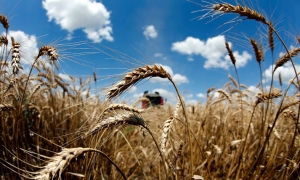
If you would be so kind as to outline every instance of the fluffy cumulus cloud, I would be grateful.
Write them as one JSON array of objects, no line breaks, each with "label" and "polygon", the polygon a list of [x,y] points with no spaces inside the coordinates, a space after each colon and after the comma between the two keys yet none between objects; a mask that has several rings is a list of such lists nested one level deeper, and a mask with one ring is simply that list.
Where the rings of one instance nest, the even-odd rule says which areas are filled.
[{"label": "fluffy cumulus cloud", "polygon": [[[281,74],[281,78],[283,83],[286,84],[288,84],[290,80],[294,78],[295,77],[295,73],[293,68],[291,64],[292,63],[287,63],[281,67],[277,68],[274,74],[274,79],[275,81],[279,81],[279,73]],[[265,70],[264,75],[264,80],[265,82],[269,82],[271,80],[272,76],[272,66],[269,67],[269,68]],[[296,65],[296,68],[299,73],[300,70],[300,65]]]},{"label": "fluffy cumulus cloud", "polygon": [[[195,55],[199,55],[206,59],[204,64],[204,68],[208,69],[211,68],[219,68],[228,69],[231,65],[232,64],[227,51],[225,47],[225,38],[223,35],[219,35],[211,38],[209,38],[205,41],[203,41],[197,38],[191,37],[187,37],[184,41],[178,42],[173,43],[171,49],[173,51],[175,51],[189,56],[188,60],[190,61],[192,56]],[[233,52],[237,59],[236,64],[237,68],[245,66],[250,59],[251,61],[251,56],[247,51],[243,51],[241,55],[238,51]]]},{"label": "fluffy cumulus cloud", "polygon": [[197,97],[201,98],[205,98],[207,96],[202,93],[199,93],[198,95],[197,93]]},{"label": "fluffy cumulus cloud", "polygon": [[159,58],[165,60],[168,58],[163,54],[161,53],[155,53],[154,56],[155,58]]},{"label": "fluffy cumulus cloud", "polygon": [[154,26],[153,25],[149,25],[145,28],[143,33],[146,38],[147,39],[153,38],[152,39],[156,38],[158,34]]},{"label": "fluffy cumulus cloud", "polygon": [[68,74],[60,73],[57,75],[65,81],[67,81],[71,82],[71,79],[69,75]]},{"label": "fluffy cumulus cloud", "polygon": [[53,21],[57,24],[61,26],[61,28],[66,30],[70,33],[67,37],[73,37],[70,35],[73,31],[78,29],[82,29],[84,33],[86,33],[88,39],[92,40],[94,42],[100,42],[103,40],[113,41],[113,37],[111,36],[112,32],[112,28],[110,20],[110,13],[102,3],[95,0],[43,0],[42,4],[44,9],[47,11],[47,15],[49,19],[49,21]]},{"label": "fluffy cumulus cloud", "polygon": [[[179,74],[174,74],[172,68],[168,66],[159,64],[171,75],[171,76],[174,82],[178,85],[185,83],[188,83],[189,81],[187,77],[183,75]],[[150,82],[155,83],[159,82],[164,83],[168,82],[169,80],[165,78],[164,78],[155,77],[150,79]]]}]

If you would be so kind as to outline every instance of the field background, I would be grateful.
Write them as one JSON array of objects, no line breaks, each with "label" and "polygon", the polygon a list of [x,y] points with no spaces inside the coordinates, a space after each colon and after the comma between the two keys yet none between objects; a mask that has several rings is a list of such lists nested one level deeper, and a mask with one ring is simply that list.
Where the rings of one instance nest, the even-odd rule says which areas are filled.
[{"label": "field background", "polygon": [[[261,38],[248,37],[239,43],[248,42],[243,46],[252,52],[256,64],[258,84],[255,90],[246,86],[240,79],[240,74],[246,75],[239,70],[239,56],[233,49],[232,43],[225,39],[224,44],[219,45],[226,49],[227,58],[233,73],[216,88],[208,88],[206,93],[201,94],[202,100],[195,102],[186,102],[185,91],[181,92],[183,82],[178,82],[176,74],[171,73],[169,67],[153,63],[152,60],[140,61],[107,46],[95,46],[83,41],[63,44],[65,48],[56,42],[41,46],[34,56],[27,56],[20,42],[10,32],[10,19],[4,14],[0,15],[0,20],[5,30],[0,38],[1,51],[0,74],[1,87],[0,92],[0,175],[2,179],[160,179],[299,179],[300,143],[299,128],[299,92],[300,82],[297,75],[297,56],[300,51],[300,38],[296,35],[292,35],[296,43],[287,46],[281,36],[282,30],[277,28],[270,19],[251,6],[235,4],[202,2],[198,8],[206,12],[198,18],[206,19],[233,14],[233,22],[248,21],[261,28]],[[90,55],[95,56],[99,53],[105,54],[124,66],[125,72],[113,74],[119,67],[111,68],[111,75],[99,76],[92,68],[90,77],[80,78],[65,74],[63,79],[60,73],[63,71],[60,60],[64,58],[77,60],[75,56]],[[146,109],[141,108],[142,97],[134,101],[125,97],[131,90],[158,78],[172,87],[175,97],[163,106],[157,106]],[[288,67],[293,79],[286,80],[283,69]],[[269,82],[264,78],[267,65],[271,65]],[[278,58],[273,54],[277,48],[283,50]],[[68,54],[68,49],[79,54]],[[21,60],[26,59],[26,64]]]}]

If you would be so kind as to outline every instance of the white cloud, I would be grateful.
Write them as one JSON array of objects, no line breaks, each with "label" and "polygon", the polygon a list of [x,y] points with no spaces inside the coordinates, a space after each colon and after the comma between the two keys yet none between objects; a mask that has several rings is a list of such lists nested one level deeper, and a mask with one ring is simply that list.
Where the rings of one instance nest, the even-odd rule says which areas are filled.
[{"label": "white cloud", "polygon": [[166,60],[168,58],[161,53],[156,53],[155,52],[154,57],[164,59],[162,60]]},{"label": "white cloud", "polygon": [[193,97],[193,94],[189,94],[187,95],[184,96],[189,99]]},{"label": "white cloud", "polygon": [[148,25],[145,29],[143,33],[147,40],[150,38],[156,38],[158,34],[154,26],[152,25]]},{"label": "white cloud", "polygon": [[110,13],[102,3],[94,0],[43,0],[42,4],[44,9],[46,9],[49,21],[56,21],[54,22],[62,27],[60,28],[67,30],[71,34],[74,30],[81,29],[85,32],[88,38],[89,39],[95,42],[100,42],[103,40],[113,41],[112,33],[112,29],[110,19]]},{"label": "white cloud", "polygon": [[[189,55],[190,57],[193,55],[200,55],[204,58],[206,59],[204,64],[204,68],[208,69],[211,68],[219,68],[228,69],[231,65],[232,64],[230,59],[227,54],[229,54],[228,53],[225,47],[225,38],[223,35],[219,35],[214,37],[206,39],[206,42],[194,37],[187,37],[185,41],[177,42],[173,43],[171,49],[172,51],[176,51],[182,54]],[[236,51],[232,53],[236,56],[237,61],[236,64],[237,68],[245,66],[250,59],[251,61],[251,55],[246,51],[245,51],[241,54],[240,54]],[[189,58],[188,58],[188,60],[193,60]]]},{"label": "white cloud", "polygon": [[[174,82],[178,85],[185,83],[188,83],[189,81],[186,76],[179,74],[174,74],[172,68],[168,66],[159,64],[171,75],[171,76]],[[155,77],[150,79],[150,82],[155,83],[159,83],[157,82],[164,83],[169,82],[169,80],[165,78],[164,78]]]},{"label": "white cloud", "polygon": [[259,92],[261,92],[261,90],[255,86],[249,86],[248,89],[249,91],[254,93],[255,94]]},{"label": "white cloud", "polygon": [[203,50],[204,52],[205,47],[205,43],[199,39],[198,38],[188,37],[187,37],[185,41],[177,42],[173,43],[172,46],[171,50],[174,51],[176,51],[182,54],[193,55],[200,55]]},{"label": "white cloud", "polygon": [[188,100],[185,101],[185,102],[188,106],[188,104],[193,105],[197,104],[199,101],[192,99]]},{"label": "white cloud", "polygon": [[187,60],[190,61],[194,61],[194,58],[192,57],[188,57]]},{"label": "white cloud", "polygon": [[188,83],[189,81],[186,76],[185,76],[178,74],[174,74],[172,77],[173,81],[177,84],[180,85],[178,84]]},{"label": "white cloud", "polygon": [[71,82],[72,81],[69,75],[68,74],[64,74],[60,73],[57,75],[60,77],[65,81],[70,81]]},{"label": "white cloud", "polygon": [[205,98],[207,96],[201,93],[200,93],[196,95],[198,96],[197,97],[201,98]]},{"label": "white cloud", "polygon": [[[292,63],[287,63],[282,66],[276,69],[275,73],[274,74],[274,79],[275,81],[279,81],[279,73],[281,74],[281,78],[283,83],[286,84],[288,84],[290,80],[294,78],[295,77],[295,73],[293,68],[291,64]],[[265,70],[264,75],[265,81],[268,82],[271,80],[272,76],[272,66],[269,67],[269,68]],[[299,73],[300,67],[300,65],[296,65],[296,68]]]}]

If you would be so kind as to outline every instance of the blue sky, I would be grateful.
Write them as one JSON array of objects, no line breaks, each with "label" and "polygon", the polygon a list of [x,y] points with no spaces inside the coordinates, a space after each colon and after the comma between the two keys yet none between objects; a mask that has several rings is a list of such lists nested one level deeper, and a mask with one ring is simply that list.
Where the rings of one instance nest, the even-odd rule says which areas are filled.
[{"label": "blue sky", "polygon": [[[248,38],[253,38],[263,45],[266,51],[265,60],[263,64],[264,78],[267,86],[270,76],[271,57],[266,36],[267,28],[252,20],[243,21],[235,25],[237,22],[220,26],[233,19],[236,15],[223,15],[210,22],[211,18],[199,20],[207,11],[200,12],[201,6],[185,0],[105,0],[99,1],[87,0],[7,0],[1,3],[1,13],[7,16],[10,22],[9,32],[22,46],[21,53],[24,65],[32,60],[42,45],[52,45],[56,47],[60,56],[58,73],[68,81],[66,74],[79,78],[85,79],[95,72],[98,76],[97,87],[93,89],[93,93],[98,94],[102,88],[114,82],[115,79],[105,77],[126,72],[133,68],[149,64],[158,63],[164,66],[173,77],[185,99],[189,103],[204,102],[206,95],[206,90],[211,87],[220,88],[229,81],[228,76],[236,77],[233,67],[227,55],[224,43],[225,39],[229,41],[236,56],[239,76],[241,83],[247,85],[252,91],[259,82],[259,69]],[[291,1],[277,0],[269,1],[257,0],[255,1],[246,1],[247,5],[256,9],[274,22],[279,32],[289,47],[297,46],[294,36],[299,34],[299,13],[300,1]],[[140,83],[120,99],[128,99],[133,103],[145,90],[152,91],[158,91],[171,103],[176,102],[175,90],[169,82],[155,78]],[[278,69],[286,83],[294,76],[290,64]],[[275,61],[284,50],[281,44],[276,40]],[[199,0],[193,1],[203,5],[210,4]],[[229,0],[225,2],[236,5],[235,1]]]}]

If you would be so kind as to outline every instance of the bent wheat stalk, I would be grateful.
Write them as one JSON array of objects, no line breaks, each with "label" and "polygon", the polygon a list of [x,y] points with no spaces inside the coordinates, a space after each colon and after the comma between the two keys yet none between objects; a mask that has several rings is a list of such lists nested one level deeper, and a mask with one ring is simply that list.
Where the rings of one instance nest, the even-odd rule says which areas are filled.
[{"label": "bent wheat stalk", "polygon": [[189,122],[187,116],[186,109],[183,100],[175,83],[172,79],[170,74],[160,65],[156,64],[152,65],[146,65],[142,67],[137,68],[132,71],[128,73],[116,84],[106,90],[105,95],[107,96],[107,100],[115,99],[116,98],[131,87],[140,81],[147,78],[156,77],[167,78],[173,85],[176,91],[183,108],[183,113],[185,117],[187,123],[187,127],[188,137],[190,145],[190,153],[191,157],[190,170],[192,175],[193,173],[193,164],[192,147],[190,129]]},{"label": "bent wheat stalk", "polygon": [[62,173],[69,164],[71,160],[75,159],[80,155],[87,152],[94,152],[98,153],[102,155],[112,163],[120,173],[124,179],[127,179],[124,174],[120,169],[106,154],[99,150],[91,148],[84,148],[78,147],[76,148],[63,148],[61,152],[57,153],[56,155],[52,157],[48,157],[49,159],[48,163],[44,166],[43,165],[42,169],[36,172],[32,172],[29,174],[34,174],[34,176],[30,179],[49,180],[55,178],[61,179],[61,175]]},{"label": "bent wheat stalk", "polygon": [[262,14],[261,14],[254,10],[247,7],[244,7],[240,5],[236,5],[236,6],[226,3],[217,3],[219,4],[214,4],[212,7],[213,10],[222,13],[235,13],[245,17],[248,19],[253,19],[257,21],[259,21],[265,24],[269,24],[269,23]]}]

